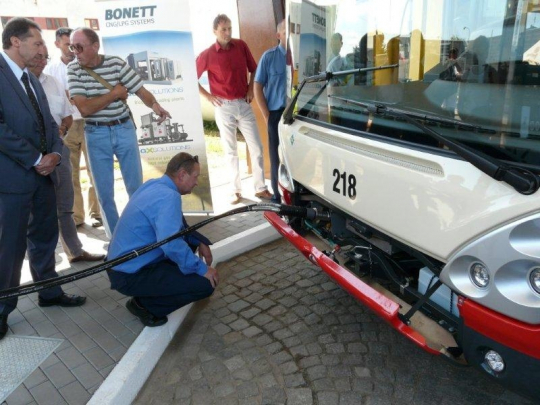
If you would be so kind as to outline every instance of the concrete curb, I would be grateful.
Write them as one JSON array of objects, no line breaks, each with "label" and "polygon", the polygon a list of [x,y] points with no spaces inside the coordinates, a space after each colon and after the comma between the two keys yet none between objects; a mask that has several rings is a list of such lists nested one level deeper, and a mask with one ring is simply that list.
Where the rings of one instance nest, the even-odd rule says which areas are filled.
[{"label": "concrete curb", "polygon": [[[129,404],[133,402],[166,348],[181,325],[192,306],[191,304],[169,315],[169,321],[161,327],[151,328],[145,327],[120,361],[88,402],[89,405],[98,405],[111,404],[118,405]],[[263,224],[249,230],[220,241],[212,246],[214,265],[227,260],[265,244],[280,238],[279,233],[269,224]]]}]

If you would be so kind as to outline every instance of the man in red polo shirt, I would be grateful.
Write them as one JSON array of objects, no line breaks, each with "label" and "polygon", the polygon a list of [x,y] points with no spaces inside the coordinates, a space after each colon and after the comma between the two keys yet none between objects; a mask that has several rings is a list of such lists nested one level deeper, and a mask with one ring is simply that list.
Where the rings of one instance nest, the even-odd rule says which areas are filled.
[{"label": "man in red polo shirt", "polygon": [[[255,118],[250,104],[254,97],[254,77],[257,65],[246,43],[239,39],[232,39],[231,20],[224,14],[220,14],[214,19],[213,28],[217,41],[199,55],[196,61],[198,78],[207,70],[210,87],[210,93],[199,84],[199,92],[215,106],[215,116],[223,146],[229,160],[232,190],[231,204],[237,204],[242,199],[236,136],[237,127],[241,131],[246,141],[252,159],[255,196],[259,198],[270,200],[272,196],[265,185],[264,178],[262,146]],[[249,84],[247,77],[249,71]]]}]

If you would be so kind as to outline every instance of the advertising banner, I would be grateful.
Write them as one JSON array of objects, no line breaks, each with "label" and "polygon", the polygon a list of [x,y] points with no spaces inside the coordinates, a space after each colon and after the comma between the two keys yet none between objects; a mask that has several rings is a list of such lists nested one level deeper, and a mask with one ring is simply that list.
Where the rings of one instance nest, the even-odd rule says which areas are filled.
[{"label": "advertising banner", "polygon": [[136,71],[143,80],[145,88],[153,94],[158,102],[171,114],[172,118],[158,125],[157,118],[147,106],[135,95],[129,95],[128,102],[134,116],[143,168],[144,180],[159,177],[165,172],[166,165],[172,156],[183,151],[198,156],[201,169],[199,184],[192,193],[182,198],[184,212],[213,212],[206,154],[192,36],[189,24],[189,0],[144,0],[140,1],[120,0],[95,0],[99,11],[99,32],[103,46],[101,53],[121,57]]},{"label": "advertising banner", "polygon": [[321,72],[325,71],[326,65],[326,7],[322,6],[318,6],[308,1],[303,1],[301,7],[301,28],[299,50],[300,50],[299,59],[299,82],[308,77],[319,74]]}]

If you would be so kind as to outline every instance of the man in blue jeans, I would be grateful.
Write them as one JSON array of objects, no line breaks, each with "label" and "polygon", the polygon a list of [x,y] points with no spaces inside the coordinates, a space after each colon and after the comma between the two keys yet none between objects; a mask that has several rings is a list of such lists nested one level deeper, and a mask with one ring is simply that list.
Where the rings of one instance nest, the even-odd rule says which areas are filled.
[{"label": "man in blue jeans", "polygon": [[271,184],[273,192],[272,202],[277,203],[281,203],[281,198],[278,187],[278,177],[279,159],[278,150],[279,144],[278,125],[286,104],[286,43],[285,20],[282,20],[277,26],[277,36],[279,45],[266,51],[262,56],[255,74],[254,93],[257,103],[266,121],[269,140],[269,153],[271,165]]},{"label": "man in blue jeans", "polygon": [[[190,303],[211,296],[218,282],[218,274],[216,269],[211,267],[212,257],[208,239],[195,232],[181,238],[177,238],[162,246],[115,267],[108,272],[111,283],[111,288],[132,297],[126,304],[127,309],[141,320],[144,325],[152,327],[166,324],[168,314]],[[111,260],[150,244],[160,241],[178,232],[187,226],[182,213],[182,195],[189,194],[197,184],[200,168],[197,157],[183,152],[174,156],[168,164],[165,175],[158,179],[149,180],[134,193],[123,212],[118,223],[110,244],[108,258]],[[194,253],[198,250],[199,257]]]},{"label": "man in blue jeans", "polygon": [[[161,122],[170,117],[169,113],[161,107],[152,94],[144,88],[141,78],[125,61],[118,57],[99,54],[99,36],[90,28],[80,28],[72,31],[70,50],[75,53],[76,59],[67,66],[69,91],[71,98],[85,120],[85,135],[90,167],[94,180],[96,190],[101,207],[106,234],[110,238],[118,220],[118,212],[114,199],[114,154],[118,159],[123,178],[129,197],[133,194],[142,183],[142,169],[134,124],[130,117],[129,109],[125,103],[129,93],[134,93],[159,117]],[[92,76],[90,71],[93,71],[112,87],[110,90],[96,78]]]}]

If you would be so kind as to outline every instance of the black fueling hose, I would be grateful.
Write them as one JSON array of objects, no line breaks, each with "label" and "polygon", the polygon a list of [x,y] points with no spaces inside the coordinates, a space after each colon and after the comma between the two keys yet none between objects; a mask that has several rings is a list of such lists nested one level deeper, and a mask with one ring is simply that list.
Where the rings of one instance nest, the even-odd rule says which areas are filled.
[{"label": "black fueling hose", "polygon": [[147,245],[117,258],[75,273],[33,283],[0,291],[0,301],[3,300],[28,294],[81,279],[89,276],[112,268],[161,246],[173,240],[188,234],[216,220],[233,215],[246,212],[270,211],[282,215],[300,217],[310,219],[316,219],[329,220],[329,213],[319,212],[313,208],[286,205],[270,203],[254,204],[234,209],[200,222],[174,234],[160,241]]}]

